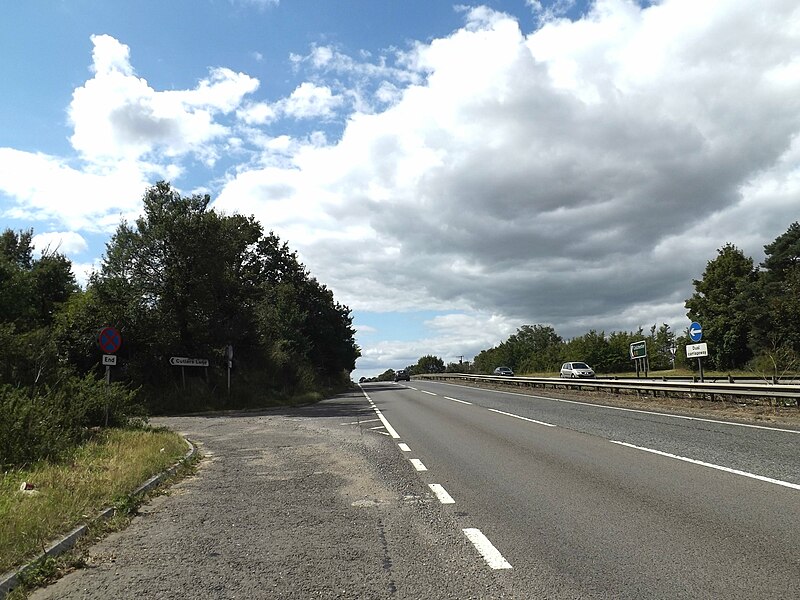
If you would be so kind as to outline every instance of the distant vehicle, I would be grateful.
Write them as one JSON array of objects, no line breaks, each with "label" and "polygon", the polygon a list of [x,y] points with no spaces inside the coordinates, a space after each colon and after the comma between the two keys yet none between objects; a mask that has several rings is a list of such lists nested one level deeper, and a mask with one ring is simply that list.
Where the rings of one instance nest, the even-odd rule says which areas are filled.
[{"label": "distant vehicle", "polygon": [[395,382],[403,380],[408,381],[410,381],[410,376],[408,372],[408,371],[401,369],[397,371],[396,370],[394,380]]},{"label": "distant vehicle", "polygon": [[494,371],[494,375],[501,376],[509,376],[513,377],[514,373],[511,368],[504,366],[500,366],[502,367],[497,367]]},{"label": "distant vehicle", "polygon": [[583,362],[567,362],[562,365],[560,372],[560,376],[563,378],[595,378],[595,373],[590,366]]}]

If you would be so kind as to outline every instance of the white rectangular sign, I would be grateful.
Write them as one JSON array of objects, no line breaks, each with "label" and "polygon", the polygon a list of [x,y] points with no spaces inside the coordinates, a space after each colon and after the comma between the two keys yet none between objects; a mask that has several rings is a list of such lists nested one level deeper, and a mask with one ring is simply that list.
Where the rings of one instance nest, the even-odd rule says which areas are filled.
[{"label": "white rectangular sign", "polygon": [[686,350],[687,358],[692,358],[708,356],[707,343],[700,343],[696,344],[686,345]]},{"label": "white rectangular sign", "polygon": [[181,357],[170,357],[170,364],[174,366],[183,366],[181,367],[189,366],[208,367],[210,362],[206,359],[191,358]]},{"label": "white rectangular sign", "polygon": [[116,366],[116,361],[117,357],[114,355],[103,355],[102,360],[102,365],[107,366]]}]

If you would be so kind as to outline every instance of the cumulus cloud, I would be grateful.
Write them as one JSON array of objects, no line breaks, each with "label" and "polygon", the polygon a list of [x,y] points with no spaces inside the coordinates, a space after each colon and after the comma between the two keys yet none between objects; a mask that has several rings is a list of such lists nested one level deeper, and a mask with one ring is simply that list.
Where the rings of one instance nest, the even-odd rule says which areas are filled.
[{"label": "cumulus cloud", "polygon": [[156,91],[142,78],[136,76],[130,62],[130,49],[109,35],[93,35],[93,67],[94,77],[75,90],[68,114],[75,131],[70,139],[73,146],[86,160],[93,161],[127,159],[136,160],[157,151],[171,157],[194,152],[210,163],[216,158],[207,143],[226,135],[230,130],[215,119],[218,115],[232,112],[240,106],[245,96],[257,90],[259,82],[250,76],[224,68],[215,68],[191,90]]},{"label": "cumulus cloud", "polygon": [[56,252],[69,255],[80,254],[88,250],[88,245],[84,237],[76,232],[48,232],[34,235],[32,241],[34,247],[39,255],[41,255],[46,252]]},{"label": "cumulus cloud", "polygon": [[[218,204],[231,209],[243,203],[265,219],[299,246],[304,260],[352,307],[374,310],[431,308],[497,312],[518,323],[551,323],[566,336],[593,328],[611,330],[665,322],[680,324],[692,283],[719,246],[731,240],[753,253],[787,228],[793,217],[784,210],[800,193],[795,162],[800,127],[798,61],[800,13],[794,2],[775,0],[754,7],[745,3],[668,0],[646,7],[627,0],[598,0],[580,20],[553,18],[527,33],[515,18],[480,6],[465,13],[465,26],[446,37],[416,44],[398,59],[408,75],[380,88],[382,97],[393,101],[385,110],[352,113],[340,139],[323,147],[299,146],[289,168],[241,173],[230,181]],[[322,70],[356,69],[332,48],[318,48],[306,60]],[[562,12],[572,7],[566,1],[556,7]],[[289,178],[293,185],[273,187]]]}]

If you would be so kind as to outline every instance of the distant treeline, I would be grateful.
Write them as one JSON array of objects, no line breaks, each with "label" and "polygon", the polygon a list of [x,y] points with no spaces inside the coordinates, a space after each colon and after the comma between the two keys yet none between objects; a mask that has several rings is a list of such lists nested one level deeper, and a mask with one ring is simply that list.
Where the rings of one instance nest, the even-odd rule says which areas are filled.
[{"label": "distant treeline", "polygon": [[[70,261],[55,248],[34,259],[33,231],[3,231],[0,241],[0,464],[8,465],[57,455],[80,439],[93,426],[128,422],[131,417],[157,412],[260,405],[347,386],[358,354],[350,310],[334,300],[332,292],[311,276],[292,250],[273,233],[266,234],[253,217],[220,215],[209,208],[210,196],[182,197],[162,181],[145,193],[143,215],[133,223],[122,222],[108,244],[99,270],[91,276],[84,291],[76,283]],[[108,325],[120,331],[123,340],[112,375],[112,392],[99,384],[104,374],[97,340],[99,331]],[[209,367],[173,367],[168,359],[174,356],[209,360]],[[233,348],[231,392],[227,391],[228,347]]]},{"label": "distant treeline", "polygon": [[[724,371],[748,370],[759,376],[779,376],[800,371],[800,225],[796,221],[780,236],[765,246],[765,260],[758,266],[733,244],[727,244],[718,250],[718,256],[708,262],[701,279],[693,281],[695,292],[685,303],[688,319],[702,324],[704,341],[708,346],[709,356],[703,359],[705,368]],[[445,363],[440,358],[428,355],[408,367],[411,373],[461,372],[490,373],[498,366],[509,366],[517,373],[556,373],[565,361],[586,361],[599,373],[629,372],[635,369],[629,355],[630,343],[646,340],[650,370],[665,370],[673,367],[671,347],[675,348],[675,368],[697,369],[697,359],[686,359],[685,346],[691,343],[687,331],[674,333],[667,324],[650,326],[649,331],[619,332],[592,331],[566,341],[549,325],[525,325],[499,345],[479,352],[472,363]],[[394,371],[388,370],[377,378],[383,380],[392,379]]]}]

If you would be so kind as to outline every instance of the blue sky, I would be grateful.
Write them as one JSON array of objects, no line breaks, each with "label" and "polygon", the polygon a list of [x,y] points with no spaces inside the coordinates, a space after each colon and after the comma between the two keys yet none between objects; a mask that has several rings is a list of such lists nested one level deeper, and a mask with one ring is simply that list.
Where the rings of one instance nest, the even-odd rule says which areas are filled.
[{"label": "blue sky", "polygon": [[312,273],[353,310],[362,352],[355,377],[406,366],[427,353],[452,362],[494,345],[526,323],[551,323],[564,338],[594,330],[631,330],[665,322],[679,330],[688,326],[683,302],[717,248],[730,241],[761,261],[763,248],[800,216],[800,14],[795,2],[597,0],[593,2],[510,0],[463,5],[437,1],[215,0],[121,2],[74,0],[7,3],[0,24],[0,227],[33,228],[38,247],[57,246],[71,259],[80,280],[96,267],[111,233],[122,218],[135,218],[145,186],[166,178],[184,193],[208,192],[217,210],[253,214],[297,250]]}]

